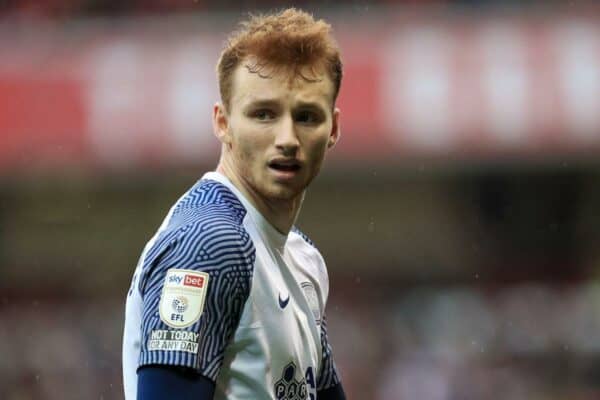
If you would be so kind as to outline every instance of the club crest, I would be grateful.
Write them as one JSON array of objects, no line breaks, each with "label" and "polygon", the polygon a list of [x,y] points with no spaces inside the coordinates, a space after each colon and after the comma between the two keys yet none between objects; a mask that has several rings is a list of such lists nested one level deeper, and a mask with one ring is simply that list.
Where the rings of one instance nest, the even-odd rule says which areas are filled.
[{"label": "club crest", "polygon": [[320,325],[321,321],[321,314],[320,305],[317,293],[315,288],[313,284],[309,282],[302,282],[301,287],[307,300],[317,325]]}]

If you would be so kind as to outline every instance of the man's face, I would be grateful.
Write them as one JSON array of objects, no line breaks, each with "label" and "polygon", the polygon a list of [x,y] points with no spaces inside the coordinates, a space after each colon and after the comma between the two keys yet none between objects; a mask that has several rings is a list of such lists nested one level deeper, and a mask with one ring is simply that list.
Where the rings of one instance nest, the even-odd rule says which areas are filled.
[{"label": "man's face", "polygon": [[339,136],[338,121],[339,110],[333,110],[333,83],[324,73],[319,81],[308,81],[299,77],[290,78],[288,74],[276,74],[268,78],[251,72],[242,63],[234,72],[230,108],[227,116],[221,105],[215,108],[215,123],[217,134],[225,146],[226,157],[230,167],[245,189],[267,201],[292,200],[300,196],[319,171],[327,149],[334,145]]}]

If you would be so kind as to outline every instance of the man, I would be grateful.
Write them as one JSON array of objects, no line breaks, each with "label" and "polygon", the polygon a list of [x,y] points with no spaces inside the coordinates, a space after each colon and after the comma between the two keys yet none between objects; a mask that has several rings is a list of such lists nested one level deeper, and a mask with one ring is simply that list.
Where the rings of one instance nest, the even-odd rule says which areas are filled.
[{"label": "man", "polygon": [[213,112],[214,132],[223,145],[217,172],[209,172],[174,205],[156,234],[145,247],[135,273],[127,301],[123,351],[123,364],[126,399],[237,399],[345,399],[328,340],[324,309],[328,295],[328,277],[323,259],[311,242],[293,226],[299,212],[306,188],[319,171],[326,152],[339,138],[339,110],[334,107],[343,73],[338,48],[331,36],[330,25],[294,8],[280,13],[250,18],[230,39],[219,60],[217,69],[222,102],[215,105]]}]

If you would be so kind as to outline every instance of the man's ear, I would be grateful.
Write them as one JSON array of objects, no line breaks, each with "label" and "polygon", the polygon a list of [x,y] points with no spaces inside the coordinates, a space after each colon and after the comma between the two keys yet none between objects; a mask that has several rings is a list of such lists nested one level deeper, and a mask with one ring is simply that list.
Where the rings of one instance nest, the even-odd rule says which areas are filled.
[{"label": "man's ear", "polygon": [[332,121],[332,128],[329,136],[328,145],[328,149],[333,147],[338,141],[341,135],[340,124],[339,118],[340,112],[339,108],[335,108],[333,112]]},{"label": "man's ear", "polygon": [[224,106],[220,103],[216,103],[213,108],[213,130],[216,137],[224,144],[230,145],[231,139],[229,132],[229,122],[227,113]]}]

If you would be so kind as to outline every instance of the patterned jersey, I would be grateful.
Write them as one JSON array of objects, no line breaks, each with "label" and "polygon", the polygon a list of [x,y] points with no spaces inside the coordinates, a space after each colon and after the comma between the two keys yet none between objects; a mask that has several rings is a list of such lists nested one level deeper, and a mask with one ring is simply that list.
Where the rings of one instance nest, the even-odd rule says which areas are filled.
[{"label": "patterned jersey", "polygon": [[281,234],[252,206],[227,178],[217,172],[209,172],[180,199],[170,211],[158,231],[145,247],[135,272],[127,299],[123,348],[123,369],[126,400],[135,400],[137,393],[137,370],[140,366],[158,364],[193,368],[216,383],[215,399],[289,399],[316,399],[317,390],[325,389],[340,383],[328,341],[324,309],[328,294],[328,276],[323,258],[309,240],[295,228],[287,235]]}]

